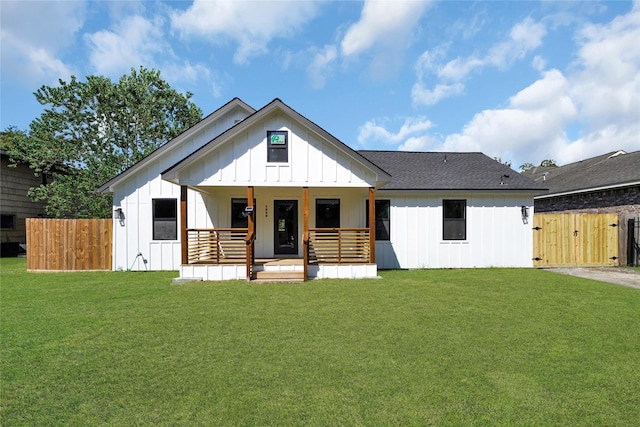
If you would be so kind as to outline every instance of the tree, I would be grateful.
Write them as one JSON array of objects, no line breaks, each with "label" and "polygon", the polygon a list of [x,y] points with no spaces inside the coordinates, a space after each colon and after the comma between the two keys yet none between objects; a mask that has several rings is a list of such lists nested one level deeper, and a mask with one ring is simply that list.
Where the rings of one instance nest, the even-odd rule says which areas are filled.
[{"label": "tree", "polygon": [[31,189],[29,195],[35,200],[47,200],[46,213],[54,217],[72,217],[79,218],[111,216],[111,197],[99,195],[95,189],[199,121],[202,116],[201,110],[190,101],[192,93],[180,94],[161,78],[159,70],[138,69],[114,82],[102,76],[88,76],[84,83],[72,76],[70,82],[59,81],[59,87],[42,86],[35,94],[37,101],[49,107],[30,124],[29,133],[21,138],[12,138],[13,145],[8,151],[12,159],[26,161],[36,173],[53,175],[53,181]]},{"label": "tree", "polygon": [[524,172],[535,167],[536,166],[531,163],[527,162],[519,166],[520,171],[523,172]]},{"label": "tree", "polygon": [[10,126],[0,133],[0,149],[5,151],[14,153],[15,147],[22,145],[25,138],[27,138],[27,133],[21,130],[14,126]]},{"label": "tree", "polygon": [[501,157],[494,157],[494,161],[495,160],[500,163],[510,168],[511,166],[511,161],[502,161]]},{"label": "tree", "polygon": [[[551,159],[546,159],[542,161],[538,167],[557,167],[555,160]],[[535,167],[537,167],[533,164],[528,162],[519,166],[520,172],[524,172]]]}]

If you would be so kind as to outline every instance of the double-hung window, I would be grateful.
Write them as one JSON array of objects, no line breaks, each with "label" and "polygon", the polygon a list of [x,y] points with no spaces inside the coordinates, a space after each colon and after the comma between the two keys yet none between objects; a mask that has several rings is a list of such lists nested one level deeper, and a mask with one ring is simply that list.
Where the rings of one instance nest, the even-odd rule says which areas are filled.
[{"label": "double-hung window", "polygon": [[267,131],[267,162],[277,162],[284,163],[288,162],[288,131]]},{"label": "double-hung window", "polygon": [[153,240],[177,240],[177,199],[152,199],[153,231]]},{"label": "double-hung window", "polygon": [[[381,241],[390,241],[390,200],[375,200],[375,230],[376,240]],[[369,227],[369,203],[365,201],[366,223],[366,227]]]},{"label": "double-hung window", "polygon": [[443,200],[443,240],[466,240],[466,200]]}]

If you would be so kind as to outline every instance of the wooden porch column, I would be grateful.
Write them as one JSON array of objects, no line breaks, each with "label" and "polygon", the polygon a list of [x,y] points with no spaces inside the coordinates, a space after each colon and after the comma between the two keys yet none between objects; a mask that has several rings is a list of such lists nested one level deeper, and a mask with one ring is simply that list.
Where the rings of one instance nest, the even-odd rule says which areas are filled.
[{"label": "wooden porch column", "polygon": [[369,237],[370,253],[369,262],[374,265],[375,261],[375,244],[376,238],[375,233],[376,227],[375,204],[375,188],[370,186],[369,191]]},{"label": "wooden porch column", "polygon": [[[255,212],[252,212],[252,214],[248,216],[248,233],[249,235],[253,235],[255,231]],[[254,200],[254,187],[252,186],[248,186],[247,201],[248,206],[254,209],[255,211]]]},{"label": "wooden porch column", "polygon": [[246,280],[251,281],[252,269],[255,258],[254,248],[255,232],[255,217],[254,194],[254,186],[248,186],[247,201],[247,206],[251,208],[251,211],[247,218],[248,220],[248,226],[247,237],[245,238],[246,248]]},{"label": "wooden porch column", "polygon": [[180,225],[181,247],[181,264],[188,264],[188,246],[187,223],[187,186],[182,185],[180,188],[181,189],[180,204],[180,219],[181,217]]},{"label": "wooden porch column", "polygon": [[309,194],[308,187],[303,187],[303,280],[307,280],[308,271],[309,255]]}]

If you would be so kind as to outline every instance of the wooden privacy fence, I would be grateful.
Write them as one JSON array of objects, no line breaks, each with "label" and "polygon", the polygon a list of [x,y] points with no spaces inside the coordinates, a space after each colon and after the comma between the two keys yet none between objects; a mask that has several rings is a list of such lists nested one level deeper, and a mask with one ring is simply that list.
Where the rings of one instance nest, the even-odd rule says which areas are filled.
[{"label": "wooden privacy fence", "polygon": [[44,271],[112,270],[112,219],[46,219],[34,218],[26,220],[27,246],[27,270],[35,271],[39,270]]},{"label": "wooden privacy fence", "polygon": [[534,259],[534,267],[542,268],[547,267],[585,266],[613,266],[618,265],[618,214],[535,214],[533,223]]}]

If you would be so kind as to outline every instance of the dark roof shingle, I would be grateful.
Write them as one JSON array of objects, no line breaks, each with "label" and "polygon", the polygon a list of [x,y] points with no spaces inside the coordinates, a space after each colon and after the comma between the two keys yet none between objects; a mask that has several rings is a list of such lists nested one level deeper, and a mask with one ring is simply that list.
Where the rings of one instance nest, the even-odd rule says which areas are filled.
[{"label": "dark roof shingle", "polygon": [[553,194],[584,191],[597,188],[615,186],[623,186],[640,182],[640,151],[628,153],[621,151],[614,151],[599,156],[557,167],[533,168],[523,173],[523,174],[548,187],[550,192],[545,196]]},{"label": "dark roof shingle", "polygon": [[371,151],[366,149],[358,152],[392,176],[391,181],[380,190],[539,190],[546,190],[545,186],[519,174],[505,165],[481,153],[439,152]]}]

